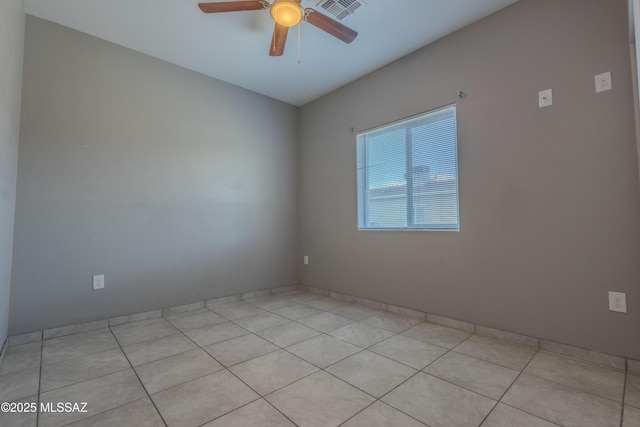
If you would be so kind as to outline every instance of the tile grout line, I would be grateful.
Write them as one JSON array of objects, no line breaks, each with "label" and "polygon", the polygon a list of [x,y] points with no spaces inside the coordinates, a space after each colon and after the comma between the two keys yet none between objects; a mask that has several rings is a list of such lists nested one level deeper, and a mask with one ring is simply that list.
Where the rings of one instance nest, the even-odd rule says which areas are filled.
[{"label": "tile grout line", "polygon": [[[219,416],[207,421],[201,425],[206,424],[222,417],[243,407],[262,399],[263,400],[273,407],[274,406],[258,392],[254,389],[248,384],[239,377],[232,371],[212,355],[209,353],[201,346],[184,333],[182,334],[195,345],[202,350],[214,360],[218,363],[223,367],[223,370],[225,370],[235,377],[235,378],[246,386],[251,390],[258,396],[259,396],[258,399],[255,399],[241,406]],[[289,420],[295,425],[297,426],[298,425],[291,420],[284,414],[276,408],[274,407],[275,411],[276,410]],[[192,381],[193,381],[204,377],[211,374],[208,374],[189,381]],[[235,338],[231,338],[225,341],[229,341],[236,338],[240,338],[241,337],[235,337]],[[167,390],[171,388],[178,386],[176,385],[164,390]],[[274,353],[274,352],[279,350],[275,350],[272,352],[266,354],[269,354]],[[188,380],[187,382],[179,384],[178,385],[181,385],[186,383],[189,382]],[[223,318],[225,316],[219,315]],[[218,343],[214,343],[210,345],[213,345]],[[244,363],[245,362],[241,362],[237,364]],[[245,334],[244,336],[248,335],[249,334]],[[235,324],[235,323],[229,320],[231,322]],[[236,325],[240,327],[242,326],[238,325]],[[281,349],[278,345],[277,347]],[[252,332],[248,333],[252,334]],[[258,356],[256,357],[260,357],[262,356]],[[282,387],[286,387],[286,384],[285,386]],[[254,359],[249,359],[252,360]],[[155,407],[155,402],[154,405]]]},{"label": "tile grout line", "polygon": [[[556,423],[543,417],[529,412],[525,410],[508,404],[502,401],[508,392],[522,375],[531,363],[538,353],[543,350],[538,349],[536,352],[522,369],[517,377],[505,391],[501,397],[498,401],[498,404],[502,403],[503,404],[535,417],[542,419],[551,423],[555,425],[560,425]],[[554,384],[560,384],[558,383],[554,382]]]},{"label": "tile grout line", "polygon": [[[159,410],[159,409],[141,380],[137,372],[129,359],[116,335],[112,332],[111,327],[108,327],[111,333],[118,344],[121,351],[129,364],[131,369],[135,373],[136,377],[155,409],[163,423],[168,427],[168,424]],[[128,402],[123,405],[125,405],[132,402]],[[102,413],[107,411],[103,411]]]},{"label": "tile grout line", "polygon": [[[375,399],[370,405],[368,405],[360,411],[358,413],[370,406],[374,403],[378,401],[380,399],[363,390],[352,384],[336,376],[330,372],[326,371],[326,367],[327,368],[340,362],[346,359],[362,352],[375,345],[379,343],[375,343],[368,347],[364,348],[360,347],[360,350],[355,353],[345,357],[342,359],[331,364],[324,368],[322,368],[296,355],[289,351],[286,347],[282,347],[277,344],[270,341],[258,335],[255,332],[249,331],[250,334],[253,334],[267,341],[276,346],[279,350],[275,350],[272,352],[266,354],[270,354],[273,353],[277,351],[282,350],[286,352],[294,357],[298,358],[306,363],[308,363],[316,368],[317,368],[317,370],[310,374],[297,379],[294,381],[290,383],[276,389],[268,393],[264,396],[262,396],[255,390],[245,383],[247,386],[256,392],[259,396],[273,407],[273,406],[265,397],[274,393],[284,388],[303,380],[319,372],[325,372],[325,373],[350,386]],[[324,335],[326,335],[336,339],[340,340],[340,338],[334,337],[327,332],[321,331],[311,327],[305,325],[300,323],[301,322],[297,321],[301,319],[295,320],[288,319],[286,320],[290,320],[291,323],[295,323],[302,326],[313,329],[319,332],[319,334],[315,336],[309,338],[295,343],[290,344],[288,347],[307,341],[318,337]],[[229,322],[230,322],[235,324],[240,327],[243,327],[234,321],[238,320],[243,318],[237,318],[233,320],[229,319],[228,318]],[[247,362],[247,361],[256,359],[256,358],[264,356],[265,355],[261,355],[249,360],[241,362],[233,366],[239,365],[239,364]],[[408,378],[400,384],[399,385],[403,384],[407,380],[420,372],[418,369],[417,372],[410,377]],[[320,310],[324,313],[326,313],[335,314],[328,311],[322,310],[317,308],[315,309]],[[261,308],[263,307],[255,306],[262,309],[266,311],[266,312],[273,313],[272,311],[265,309]],[[229,368],[225,367],[225,369],[229,370],[235,377],[235,374]],[[340,341],[346,342],[350,344],[354,344],[347,341],[343,340]],[[350,324],[359,323],[361,322],[355,321],[354,322]],[[215,418],[217,419],[227,414],[225,414],[221,415],[222,416]],[[393,336],[400,334],[395,332]],[[238,379],[244,383],[244,381],[238,377]],[[281,414],[284,416],[288,419],[289,419],[285,414]],[[386,358],[389,360],[393,361],[392,359]],[[278,409],[274,407],[279,412],[281,413]],[[235,408],[234,411],[238,409],[240,408]],[[284,308],[285,307],[281,307],[277,309]],[[385,356],[379,355],[383,358]],[[314,315],[310,316],[307,317],[313,317]],[[277,325],[273,327],[276,327],[280,325]],[[321,312],[317,315],[322,314]],[[344,422],[348,421],[349,420],[345,420]],[[197,346],[198,344],[194,342]],[[245,316],[248,317],[252,317],[250,316]],[[352,320],[354,319],[350,319],[348,320]],[[270,328],[266,328],[264,329],[268,329]],[[220,364],[223,366],[225,365]],[[351,416],[349,419],[352,418]],[[373,317],[375,316],[370,316]],[[303,319],[305,318],[300,318]],[[383,328],[378,328],[381,329]],[[230,338],[233,339],[235,338]],[[216,344],[218,343],[213,343]],[[373,353],[376,354],[378,353]],[[395,362],[398,363],[400,362]],[[403,365],[406,366],[408,365]],[[414,369],[416,368],[411,368]],[[407,415],[409,414],[404,414]]]},{"label": "tile grout line", "polygon": [[[404,381],[386,393],[378,399],[383,403],[388,405],[398,411],[422,423],[422,421],[418,420],[412,416],[406,413],[400,409],[387,403],[381,400],[386,396],[404,384],[412,378],[416,376],[421,373],[428,376],[432,376],[442,381],[467,391],[489,399],[491,400],[495,400],[469,389],[436,376],[428,373],[423,370],[425,369],[444,357],[448,354],[454,351],[454,348],[461,344],[475,334],[471,334],[471,335],[452,348],[448,349],[441,347],[447,351],[429,363],[415,374],[408,378]],[[495,405],[492,411],[499,402],[497,400]],[[487,416],[492,412],[490,411]]]},{"label": "tile grout line", "polygon": [[[496,400],[496,404],[494,406],[484,418],[481,423],[482,424],[502,401],[502,400],[511,388],[516,382],[524,372],[531,362],[533,360],[540,350],[538,349],[532,356],[527,363],[519,372],[515,379],[511,383],[505,390],[502,394],[499,399]],[[525,412],[527,411],[522,411]],[[534,414],[529,414],[532,415]]]},{"label": "tile grout line", "polygon": [[40,343],[40,362],[39,371],[38,386],[38,390],[36,398],[37,409],[36,416],[36,427],[40,424],[40,415],[41,393],[42,374],[43,366],[43,357],[44,343],[43,339]]},{"label": "tile grout line", "polygon": [[623,385],[623,393],[621,405],[621,406],[620,427],[623,427],[624,419],[625,406],[626,390],[626,386],[628,378],[628,374],[626,373],[625,373]]},{"label": "tile grout line", "polygon": [[[346,381],[325,370],[328,368],[350,357],[362,352],[366,350],[371,352],[381,357],[408,367],[412,369],[416,369],[403,363],[375,352],[370,349],[381,342],[399,335],[404,336],[402,333],[417,325],[414,325],[410,327],[399,332],[389,331],[383,328],[378,328],[393,333],[393,335],[377,343],[375,343],[367,347],[362,348],[355,353],[345,357],[329,365],[324,368],[320,368],[320,367],[302,358],[299,358],[310,364],[318,369],[318,370],[308,375],[298,379],[289,384],[283,386],[264,395],[266,396],[276,392],[286,387],[304,379],[316,373],[320,372],[324,372],[334,377],[340,381],[345,383],[366,394],[373,397],[375,400],[364,408],[343,422],[343,424],[368,408],[372,405],[379,401],[383,403],[381,399],[390,393],[397,388],[401,386],[415,376],[420,373],[427,375],[431,375],[423,371],[426,368],[448,354],[453,351],[455,352],[455,348],[456,348],[468,340],[475,335],[481,336],[485,337],[487,335],[482,335],[468,331],[470,335],[462,341],[449,349],[435,345],[437,347],[446,350],[443,354],[438,357],[421,369],[418,369],[417,372],[412,375],[406,379],[389,391],[378,398],[374,396]],[[291,344],[287,346],[288,347],[322,336],[328,336],[351,344],[349,341],[343,340],[330,334],[331,331],[327,332],[321,331],[303,324],[299,321],[309,317],[313,317],[314,315],[305,317],[295,320],[287,318],[276,313],[274,311],[262,308],[263,307],[256,306],[265,312],[280,316],[284,318],[288,321],[305,327],[313,329],[319,332],[319,334],[315,336],[305,339],[296,343]],[[214,418],[214,420],[224,416],[241,408],[255,402],[260,399],[264,400],[277,411],[282,414],[285,418],[289,419],[286,415],[282,413],[276,408],[263,396],[258,393],[241,379],[232,372],[230,368],[238,364],[227,367],[221,363],[222,368],[229,372],[240,381],[256,393],[259,397],[259,399],[254,400],[244,405],[238,407],[218,417]],[[502,402],[502,400],[507,393],[521,376],[536,356],[542,350],[538,348],[531,358],[530,358],[525,367],[521,369],[518,375],[509,386],[499,399],[497,400],[495,405],[483,420],[484,421],[495,409],[499,402],[507,406],[514,407]],[[186,333],[187,332],[194,329],[200,329],[198,328],[194,328],[187,331],[178,330],[175,334],[168,335],[171,336],[176,335],[179,333],[186,337],[189,341],[193,342],[196,346],[198,348],[205,351],[211,358],[219,362],[214,356],[205,350],[203,346],[201,346],[191,339]],[[40,347],[41,356],[40,365],[40,372],[38,394],[38,401],[39,403],[40,395],[42,378],[43,358],[43,354],[44,340],[41,340]],[[147,395],[150,399],[165,424],[166,422],[155,405],[155,403],[148,392],[144,386],[131,362],[125,352],[125,356],[130,366],[134,371],[138,379],[145,389]],[[560,357],[565,357],[569,359],[587,363],[601,367],[612,369],[619,371],[619,370],[600,364],[594,363],[590,363],[581,359],[576,359],[572,357],[563,355],[558,353],[551,352],[551,354],[557,355]],[[246,330],[247,329],[235,322],[238,320],[243,319],[242,317],[234,320],[228,319],[205,306],[204,309],[208,310],[223,318],[228,322],[236,325],[241,328]],[[623,423],[625,393],[627,376],[625,372],[623,387],[622,409],[620,422]],[[256,332],[255,332],[249,330],[247,334],[210,344],[210,345],[214,345],[219,343],[228,341],[242,337],[251,334],[259,337],[263,339],[265,338],[259,336]],[[358,320],[347,318],[353,322],[352,324],[362,324],[366,320],[377,316],[384,313],[384,312],[376,314],[360,320]],[[279,350],[283,350],[297,358],[300,357],[290,352],[286,347],[281,347],[273,342],[278,349],[271,352],[265,354],[269,354]],[[518,347],[523,346],[512,342],[493,337],[488,337],[488,338],[513,345]],[[451,381],[443,380],[444,381],[461,388],[480,395],[485,396],[474,391],[450,382]],[[135,345],[143,343],[168,337],[169,336],[154,338],[150,340],[141,341],[140,343],[130,344]],[[118,344],[120,350],[124,353],[124,349],[116,336],[116,341]],[[566,386],[563,384],[555,383],[581,392],[589,393],[579,389],[575,389],[572,387]],[[324,313],[335,314],[333,315],[340,316],[330,311],[317,309]],[[494,363],[475,357],[476,356],[467,355],[467,356],[490,363]],[[171,321],[163,316],[159,316],[166,321],[171,324],[175,327]],[[211,374],[206,374],[194,379],[185,382],[192,381],[201,378]],[[246,361],[241,362],[237,364],[243,363],[256,358],[264,356],[265,355],[260,355]],[[292,305],[295,304],[307,304],[291,301]],[[108,328],[111,334],[115,336],[110,326]],[[414,419],[413,417],[399,410],[398,411]],[[82,333],[91,332],[93,331],[82,331],[76,333]],[[514,408],[526,413],[530,413],[518,408]],[[529,414],[542,419],[545,419],[534,414]],[[286,306],[283,306],[276,309],[286,308]],[[256,305],[252,303],[247,301],[246,302],[255,306]],[[443,326],[451,328],[451,326],[445,325],[441,325]],[[341,307],[333,310],[338,310],[344,307]],[[421,323],[425,323],[425,320],[422,320]],[[92,353],[93,354],[97,354],[102,352]],[[149,319],[144,319],[141,321],[147,320],[151,320]],[[215,324],[209,326],[217,326]],[[531,348],[533,347],[526,346],[525,347]],[[188,315],[183,317],[190,317]],[[278,324],[273,327],[279,326]],[[129,323],[135,323],[134,321]],[[60,338],[59,336],[54,338]],[[109,351],[108,349],[103,351]],[[107,412],[103,411],[99,413]],[[429,323],[434,323],[432,322],[426,322]],[[178,354],[185,353],[182,352]],[[600,397],[602,396],[594,395]],[[211,420],[206,422],[213,421]],[[439,325],[441,324],[435,323]],[[171,388],[176,386],[172,386]],[[127,404],[132,402],[128,402]],[[265,341],[269,342],[268,340]]]},{"label": "tile grout line", "polygon": [[[343,424],[350,420],[370,406],[379,401],[383,404],[387,405],[397,411],[423,424],[420,420],[393,406],[383,401],[382,398],[386,396],[407,382],[414,377],[421,373],[428,375],[423,370],[438,360],[443,357],[451,351],[451,349],[445,349],[447,351],[429,363],[423,368],[419,370],[415,373],[397,385],[387,392],[383,394],[380,398],[375,398],[376,400],[370,405],[355,414],[343,423]],[[350,385],[352,385],[344,380],[340,379],[341,381],[345,382]],[[398,333],[394,336],[400,335],[402,333]],[[388,360],[393,360],[392,358]],[[379,355],[383,357],[385,356]]]},{"label": "tile grout line", "polygon": [[[302,284],[292,285],[297,287],[297,289],[288,291],[282,291],[274,293],[274,289],[280,289],[280,287],[240,294],[236,294],[228,296],[199,301],[193,303],[183,304],[184,305],[196,304],[204,301],[204,308],[209,309],[206,302],[227,298],[237,298],[236,300],[227,302],[247,302],[250,300],[243,299],[243,295],[247,294],[263,292],[269,292],[269,294],[257,298],[266,298],[279,296],[281,294],[292,293],[294,296],[299,293],[306,293],[317,297],[304,302],[292,300],[296,303],[303,304],[317,299],[326,298],[351,304],[360,304],[370,308],[378,309],[364,303],[359,303],[358,299],[366,300],[386,306],[384,312],[395,312],[387,310],[389,306],[404,308],[407,307],[398,306],[355,296],[350,295]],[[538,337],[531,337],[520,333],[503,330],[485,326],[440,315],[433,313],[423,312],[426,320],[427,315],[431,314],[452,320],[466,323],[472,325],[474,329],[473,333],[478,334],[477,328],[479,326],[525,337],[536,339],[538,343],[537,347],[531,347],[534,348],[541,349],[541,341],[549,341],[549,340]],[[612,369],[619,369],[614,366],[585,359],[576,356],[575,358],[582,361],[589,362]],[[623,359],[626,369],[628,369],[627,362],[630,358],[604,353],[600,353],[607,356]],[[355,301],[344,301],[331,293],[334,293],[340,296],[353,298]],[[159,317],[163,317],[162,311],[168,308],[180,307],[180,305],[151,310],[148,311],[155,311],[160,310],[161,314]],[[111,327],[110,322],[111,318],[94,320],[89,322],[98,322],[103,320],[107,320],[107,327]],[[133,316],[142,313],[147,313],[146,312],[133,313],[115,317],[115,318],[129,316]],[[554,341],[550,341],[551,342],[577,348],[578,350],[583,348],[568,344],[558,343]],[[524,345],[521,343],[515,342],[505,339],[500,339],[518,345]],[[430,322],[450,327],[450,325],[436,322]],[[486,336],[498,339],[492,335],[479,334],[479,335]],[[551,351],[552,353],[557,354],[564,355],[564,353]],[[79,333],[88,331],[79,331],[71,334]],[[409,309],[415,311],[420,312],[419,310]],[[126,322],[122,324],[133,323],[131,322]],[[66,325],[71,327],[76,325]],[[44,330],[35,332],[43,332]],[[149,319],[141,319],[144,320],[151,320]]]}]

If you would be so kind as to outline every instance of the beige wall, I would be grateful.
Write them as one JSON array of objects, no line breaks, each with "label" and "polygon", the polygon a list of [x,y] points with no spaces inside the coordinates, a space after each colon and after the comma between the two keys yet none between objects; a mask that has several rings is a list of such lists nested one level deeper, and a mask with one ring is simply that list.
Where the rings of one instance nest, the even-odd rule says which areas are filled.
[{"label": "beige wall", "polygon": [[[310,255],[310,266],[299,266],[302,283],[606,352],[640,359],[640,210],[625,0],[521,0],[516,4],[303,107],[300,114],[299,181],[300,255]],[[461,232],[357,231],[356,198],[356,136],[349,129],[364,130],[457,101],[458,118]],[[607,293],[610,289],[627,293],[629,314],[608,312]],[[595,95],[594,75],[611,70],[615,90]],[[538,109],[538,90],[554,89],[554,106]],[[469,94],[462,100],[455,95],[458,89]]]},{"label": "beige wall", "polygon": [[[19,163],[10,329],[14,334],[227,295],[297,283],[295,226],[296,216],[296,108],[283,103],[31,16],[26,29],[23,116]],[[106,288],[100,292],[90,289],[93,274],[105,274]]]},{"label": "beige wall", "polygon": [[0,350],[7,335],[9,312],[9,306],[15,205],[17,163],[20,121],[20,112],[25,18],[23,0],[3,0],[0,4]]}]

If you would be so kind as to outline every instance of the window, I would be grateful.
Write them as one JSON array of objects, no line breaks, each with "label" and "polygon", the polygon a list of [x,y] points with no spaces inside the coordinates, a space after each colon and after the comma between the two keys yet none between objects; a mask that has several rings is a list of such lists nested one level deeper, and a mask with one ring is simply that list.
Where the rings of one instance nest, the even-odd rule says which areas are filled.
[{"label": "window", "polygon": [[456,106],[452,105],[409,119],[358,134],[357,138],[358,178],[358,229],[406,229],[459,230],[456,118]]}]

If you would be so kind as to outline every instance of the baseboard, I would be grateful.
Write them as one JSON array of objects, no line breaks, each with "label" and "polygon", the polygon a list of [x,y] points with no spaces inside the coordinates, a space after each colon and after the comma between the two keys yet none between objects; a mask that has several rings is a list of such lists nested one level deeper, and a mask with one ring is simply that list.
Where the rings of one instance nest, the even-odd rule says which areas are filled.
[{"label": "baseboard", "polygon": [[26,333],[9,337],[5,342],[7,347],[41,341],[44,339],[56,338],[77,333],[85,332],[157,317],[201,309],[215,305],[224,303],[268,296],[300,289],[297,284],[239,294],[207,300],[198,301],[181,305],[159,308],[154,310],[129,314],[108,318],[73,324]]},{"label": "baseboard", "polygon": [[6,338],[3,343],[2,348],[0,348],[0,365],[1,367],[3,362],[8,346],[8,338]]},{"label": "baseboard", "polygon": [[342,301],[361,304],[376,309],[416,318],[516,344],[527,346],[620,370],[640,375],[640,361],[561,343],[550,341],[540,337],[532,337],[513,331],[503,330],[395,305],[310,286],[298,284],[222,297],[148,311],[37,331],[9,337],[4,341],[0,357],[0,366],[8,347],[93,330],[179,313],[209,308],[216,305],[269,296],[297,290],[302,290]]},{"label": "baseboard", "polygon": [[345,301],[355,300],[355,302],[377,309],[426,320],[430,322],[464,330],[515,344],[536,348],[587,362],[609,367],[615,369],[640,374],[640,361],[615,355],[608,354],[589,349],[580,348],[575,346],[551,341],[541,337],[533,337],[513,331],[508,331],[438,315],[354,296],[349,295],[311,286],[301,284],[299,289]]}]

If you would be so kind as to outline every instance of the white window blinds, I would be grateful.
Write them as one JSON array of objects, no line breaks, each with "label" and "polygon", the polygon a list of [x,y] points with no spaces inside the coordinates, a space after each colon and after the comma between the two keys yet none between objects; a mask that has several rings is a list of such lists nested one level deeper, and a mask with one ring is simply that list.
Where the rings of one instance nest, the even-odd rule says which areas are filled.
[{"label": "white window blinds", "polygon": [[357,137],[358,179],[358,228],[363,229],[412,229],[459,230],[459,212],[456,118],[456,106],[452,105],[419,116],[369,131],[359,133]]}]

